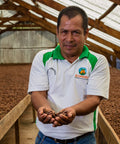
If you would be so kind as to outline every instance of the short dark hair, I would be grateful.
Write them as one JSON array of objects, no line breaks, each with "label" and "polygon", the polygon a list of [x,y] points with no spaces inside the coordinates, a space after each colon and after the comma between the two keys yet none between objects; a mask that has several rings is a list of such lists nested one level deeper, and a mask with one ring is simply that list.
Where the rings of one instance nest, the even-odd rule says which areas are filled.
[{"label": "short dark hair", "polygon": [[88,19],[87,15],[85,11],[79,7],[75,6],[70,6],[65,8],[59,13],[57,23],[57,29],[59,32],[59,28],[62,16],[65,15],[70,19],[78,15],[82,15],[81,16],[83,20],[83,22],[82,26],[84,30],[84,34],[85,34],[88,27]]}]

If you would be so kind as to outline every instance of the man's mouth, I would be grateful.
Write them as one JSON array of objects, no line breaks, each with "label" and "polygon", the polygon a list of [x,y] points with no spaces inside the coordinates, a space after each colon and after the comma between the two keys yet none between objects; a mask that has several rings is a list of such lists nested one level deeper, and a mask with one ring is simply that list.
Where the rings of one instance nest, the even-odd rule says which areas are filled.
[{"label": "man's mouth", "polygon": [[74,45],[64,45],[64,47],[68,48],[72,48],[76,46]]}]

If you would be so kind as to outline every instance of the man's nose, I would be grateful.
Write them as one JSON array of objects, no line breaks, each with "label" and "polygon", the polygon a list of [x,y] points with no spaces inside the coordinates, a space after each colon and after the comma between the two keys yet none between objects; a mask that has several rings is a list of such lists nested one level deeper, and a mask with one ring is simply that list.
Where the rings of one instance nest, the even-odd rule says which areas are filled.
[{"label": "man's nose", "polygon": [[73,41],[73,37],[72,33],[69,32],[67,35],[67,41]]}]

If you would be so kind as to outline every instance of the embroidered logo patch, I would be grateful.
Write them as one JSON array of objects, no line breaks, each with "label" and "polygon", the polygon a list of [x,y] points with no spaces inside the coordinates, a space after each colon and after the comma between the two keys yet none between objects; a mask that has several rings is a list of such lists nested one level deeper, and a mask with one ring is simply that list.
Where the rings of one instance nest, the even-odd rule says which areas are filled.
[{"label": "embroidered logo patch", "polygon": [[79,74],[75,74],[75,78],[77,78],[88,79],[88,78],[87,74],[86,76],[87,70],[85,67],[80,67],[82,68],[79,68],[78,72],[79,70]]},{"label": "embroidered logo patch", "polygon": [[81,75],[85,75],[87,71],[85,67],[81,67],[79,70],[79,74]]}]

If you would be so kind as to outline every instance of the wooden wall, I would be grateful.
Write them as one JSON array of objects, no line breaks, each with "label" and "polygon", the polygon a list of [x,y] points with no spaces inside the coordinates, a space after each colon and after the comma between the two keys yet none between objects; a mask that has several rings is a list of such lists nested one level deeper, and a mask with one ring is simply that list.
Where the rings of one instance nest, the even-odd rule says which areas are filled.
[{"label": "wooden wall", "polygon": [[56,36],[53,34],[47,31],[14,31],[9,31],[0,35],[0,64],[15,63],[31,63],[33,59],[33,58],[37,52],[43,49],[52,48],[54,48],[55,47],[57,43]]}]

